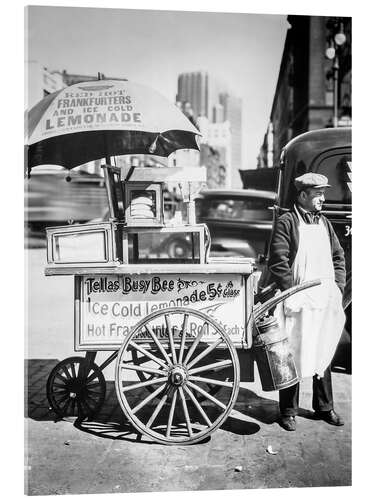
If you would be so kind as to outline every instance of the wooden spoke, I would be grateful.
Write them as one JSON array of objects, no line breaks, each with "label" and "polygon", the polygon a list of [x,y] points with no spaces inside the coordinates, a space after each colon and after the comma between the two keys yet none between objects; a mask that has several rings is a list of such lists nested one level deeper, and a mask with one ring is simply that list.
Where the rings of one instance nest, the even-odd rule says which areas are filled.
[{"label": "wooden spoke", "polygon": [[160,370],[152,368],[146,367],[142,367],[140,366],[130,365],[125,364],[121,366],[122,369],[131,370],[152,374],[165,375],[165,371]]},{"label": "wooden spoke", "polygon": [[77,399],[77,402],[79,410],[78,414],[81,418],[86,416],[86,415],[90,414],[90,408],[89,408],[84,400],[85,399]]},{"label": "wooden spoke", "polygon": [[77,400],[77,403],[78,415],[80,418],[84,417],[85,413],[83,402],[82,400]]},{"label": "wooden spoke", "polygon": [[169,438],[173,421],[174,414],[176,402],[177,395],[177,391],[176,389],[173,393],[171,405],[169,414],[168,419],[168,421],[166,433],[166,437]]},{"label": "wooden spoke", "polygon": [[203,351],[187,365],[188,370],[189,369],[211,352],[218,347],[218,345],[222,343],[222,338],[219,338],[217,341],[209,346]]},{"label": "wooden spoke", "polygon": [[66,399],[70,397],[69,394],[70,393],[64,392],[66,393],[62,394],[60,398],[55,398],[56,400],[59,404],[66,400]]},{"label": "wooden spoke", "polygon": [[166,313],[165,318],[166,326],[170,344],[170,348],[172,356],[172,360],[175,365],[177,362],[176,352],[175,347],[173,336],[173,332],[171,326],[170,320],[170,316],[167,314]]},{"label": "wooden spoke", "polygon": [[77,376],[75,369],[75,363],[73,363],[75,362],[71,363],[72,375],[74,379],[78,377]]},{"label": "wooden spoke", "polygon": [[166,369],[167,369],[167,366],[164,361],[163,361],[159,358],[158,358],[139,345],[132,341],[128,344],[132,347],[143,354],[150,359],[154,361],[161,366]]},{"label": "wooden spoke", "polygon": [[65,414],[69,406],[71,400],[69,396],[68,397],[68,398],[65,404],[62,409],[62,412]]},{"label": "wooden spoke", "polygon": [[233,382],[230,382],[213,379],[202,377],[191,375],[189,377],[190,382],[191,381],[195,381],[204,383],[209,384],[221,386],[231,388],[233,387]]},{"label": "wooden spoke", "polygon": [[92,410],[88,403],[87,399],[81,399],[82,406],[86,407],[86,410],[87,414],[90,414]]},{"label": "wooden spoke", "polygon": [[145,327],[147,332],[152,338],[154,342],[155,343],[167,362],[168,366],[171,366],[171,361],[169,357],[164,348],[150,327],[146,324]]},{"label": "wooden spoke", "polygon": [[188,381],[187,384],[190,387],[195,390],[199,392],[203,395],[208,399],[214,403],[218,406],[225,410],[227,408],[225,404],[224,404],[220,401],[211,395],[203,389],[197,385],[192,383]]},{"label": "wooden spoke", "polygon": [[205,329],[208,328],[208,324],[206,321],[195,339],[188,352],[183,362],[186,364],[189,360],[194,352],[204,333]]},{"label": "wooden spoke", "polygon": [[91,395],[93,394],[87,394],[86,402],[89,407],[89,400],[93,402],[94,404],[95,405],[97,401],[98,400]]},{"label": "wooden spoke", "polygon": [[209,418],[197,400],[193,394],[187,386],[185,386],[184,389],[189,396],[192,401],[201,415],[208,425],[209,426],[213,425],[212,424],[211,420]]},{"label": "wooden spoke", "polygon": [[164,386],[161,386],[154,391],[147,397],[136,406],[137,407],[132,408],[132,412],[135,414],[136,413],[147,404],[155,398],[159,394],[164,390]]},{"label": "wooden spoke", "polygon": [[160,378],[156,378],[142,382],[136,383],[129,386],[124,386],[122,390],[125,392],[132,390],[149,386],[160,383],[166,382],[168,379],[168,377],[158,377]]},{"label": "wooden spoke", "polygon": [[178,390],[182,404],[184,414],[187,427],[189,436],[190,438],[193,434],[190,419],[190,418],[186,402],[185,395],[184,395],[182,387],[180,387],[182,386],[178,387]]},{"label": "wooden spoke", "polygon": [[55,373],[55,377],[59,379],[63,382],[64,382],[64,386],[66,384],[67,380],[67,378],[62,376],[60,373]]},{"label": "wooden spoke", "polygon": [[93,373],[85,379],[87,384],[88,383],[89,383],[93,381],[97,376],[97,375],[95,372]]},{"label": "wooden spoke", "polygon": [[195,368],[194,368],[188,372],[191,374],[198,373],[205,371],[211,370],[212,371],[217,371],[229,366],[233,365],[232,364],[231,360],[224,360],[222,361],[216,362],[211,364]]},{"label": "wooden spoke", "polygon": [[71,380],[72,378],[72,377],[67,368],[64,364],[62,367],[63,371],[65,374],[67,378],[67,379]]},{"label": "wooden spoke", "polygon": [[58,387],[63,389],[66,390],[66,384],[62,384],[55,381],[53,385],[54,387]]},{"label": "wooden spoke", "polygon": [[[76,399],[72,399],[72,415],[76,414],[75,413],[75,408],[77,403]],[[78,408],[77,409],[78,411]]]},{"label": "wooden spoke", "polygon": [[93,383],[86,384],[87,388],[91,390],[95,388],[100,387],[101,384],[98,382],[91,382]]},{"label": "wooden spoke", "polygon": [[160,411],[161,409],[164,405],[167,399],[168,395],[169,394],[165,394],[159,402],[150,418],[146,424],[146,428],[150,428]]},{"label": "wooden spoke", "polygon": [[58,396],[62,394],[67,392],[66,389],[67,388],[55,388],[55,386],[53,386],[54,394],[55,392],[56,396]]},{"label": "wooden spoke", "polygon": [[179,355],[178,363],[181,364],[183,359],[183,354],[185,346],[186,336],[187,323],[188,319],[188,315],[186,314],[184,314],[184,318],[181,333],[181,341]]}]

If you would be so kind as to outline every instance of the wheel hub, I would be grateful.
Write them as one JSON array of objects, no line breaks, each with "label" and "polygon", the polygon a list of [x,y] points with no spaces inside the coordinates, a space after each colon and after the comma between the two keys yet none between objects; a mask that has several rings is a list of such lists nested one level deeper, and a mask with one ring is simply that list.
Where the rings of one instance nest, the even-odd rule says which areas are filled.
[{"label": "wheel hub", "polygon": [[184,369],[180,366],[177,366],[173,367],[170,373],[170,381],[173,385],[178,386],[179,386],[183,385],[187,378],[187,375]]}]

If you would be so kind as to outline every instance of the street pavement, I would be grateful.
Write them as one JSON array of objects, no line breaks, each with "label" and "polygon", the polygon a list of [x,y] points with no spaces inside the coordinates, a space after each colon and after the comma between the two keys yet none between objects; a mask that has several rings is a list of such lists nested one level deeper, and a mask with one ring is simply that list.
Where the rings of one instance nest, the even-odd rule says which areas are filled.
[{"label": "street pavement", "polygon": [[[263,392],[255,369],[255,381],[251,382],[247,356],[241,355],[241,388],[233,412],[223,425],[204,442],[189,446],[164,446],[139,437],[128,423],[117,402],[114,383],[114,364],[104,370],[107,388],[106,400],[99,414],[92,420],[79,423],[73,418],[56,421],[49,407],[45,392],[45,385],[49,373],[57,362],[74,354],[73,341],[73,277],[45,277],[43,273],[45,262],[45,248],[25,250],[28,280],[27,289],[27,327],[25,371],[27,396],[25,402],[26,444],[25,451],[26,493],[34,495],[127,492],[183,491],[326,486],[349,486],[351,482],[351,376],[343,371],[333,373],[335,408],[345,419],[345,427],[334,427],[312,418],[311,402],[312,394],[311,380],[304,380],[301,385],[300,414],[297,418],[297,432],[285,432],[277,423],[278,409],[276,392]],[[105,356],[101,353],[97,358],[98,365]]]}]

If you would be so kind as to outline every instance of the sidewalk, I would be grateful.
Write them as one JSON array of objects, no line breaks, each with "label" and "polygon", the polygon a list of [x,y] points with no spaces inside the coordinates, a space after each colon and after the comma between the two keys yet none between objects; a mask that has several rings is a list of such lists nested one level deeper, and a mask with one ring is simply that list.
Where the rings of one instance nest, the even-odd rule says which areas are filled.
[{"label": "sidewalk", "polygon": [[[29,397],[26,413],[28,436],[28,449],[26,453],[26,468],[28,475],[27,492],[32,495],[154,491],[265,488],[351,485],[351,375],[333,373],[336,410],[345,418],[345,427],[333,427],[321,421],[311,420],[311,381],[303,381],[301,391],[301,409],[296,432],[285,432],[276,422],[278,412],[277,393],[265,393],[260,390],[259,383],[243,383],[233,412],[220,429],[213,433],[206,442],[190,446],[163,446],[138,437],[127,423],[118,405],[113,380],[107,380],[107,397],[102,409],[95,419],[78,425],[73,419],[55,422],[45,395],[45,383],[49,372],[58,360],[32,360],[28,361]],[[268,445],[278,454],[267,453]]]}]

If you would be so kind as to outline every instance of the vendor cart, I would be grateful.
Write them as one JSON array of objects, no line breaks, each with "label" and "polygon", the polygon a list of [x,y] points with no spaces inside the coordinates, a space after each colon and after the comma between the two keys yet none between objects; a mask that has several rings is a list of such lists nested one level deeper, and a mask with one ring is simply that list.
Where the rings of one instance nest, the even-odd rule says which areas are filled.
[{"label": "vendor cart", "polygon": [[[162,184],[171,178],[184,182],[185,176],[200,178],[205,170],[166,168],[136,168],[121,189],[116,189],[116,175],[121,188],[121,171],[107,164],[106,168],[115,175],[108,175],[110,204],[113,218],[108,222],[47,228],[47,275],[73,275],[75,291],[75,351],[86,351],[86,357],[72,357],[60,362],[51,372],[47,385],[47,394],[52,409],[61,417],[72,414],[81,417],[92,417],[104,403],[106,386],[102,370],[116,359],[115,380],[117,398],[126,417],[139,432],[161,443],[172,444],[193,443],[204,439],[223,423],[235,404],[240,382],[239,362],[236,349],[251,349],[254,323],[282,297],[254,306],[257,275],[251,259],[209,259],[209,235],[206,225],[178,220],[165,224],[163,218]],[[190,248],[183,257],[153,254],[150,239],[161,239],[184,236]],[[107,360],[99,367],[94,363],[96,352],[111,351]],[[189,200],[187,212],[192,218],[194,200]],[[119,200],[112,195],[117,192],[125,192],[124,200]],[[118,215],[123,204],[123,219]]]},{"label": "vendor cart", "polygon": [[[73,415],[81,419],[93,417],[100,409],[105,399],[106,385],[102,370],[115,360],[115,384],[118,401],[126,417],[136,430],[161,444],[191,444],[206,438],[223,423],[235,404],[240,382],[240,373],[237,349],[250,350],[254,332],[269,310],[292,293],[311,285],[303,284],[263,303],[256,295],[257,274],[252,259],[209,259],[210,236],[206,226],[195,222],[193,187],[205,180],[205,168],[147,167],[130,168],[113,165],[108,156],[102,165],[109,204],[110,221],[47,228],[47,276],[70,275],[74,277],[74,349],[86,355],[70,357],[58,363],[50,373],[47,383],[47,395],[51,407],[58,417]],[[187,143],[182,143],[182,134],[173,130],[164,134],[139,131],[145,125],[136,123],[134,134],[93,131],[91,123],[89,132],[80,131],[75,135],[69,128],[63,133],[62,147],[58,148],[58,136],[51,136],[54,115],[52,111],[45,136],[36,129],[34,142],[29,141],[29,168],[44,162],[64,163],[71,168],[83,161],[103,155],[99,138],[105,134],[104,146],[112,140],[115,154],[127,154],[131,143],[135,152],[147,151],[166,156],[178,148],[192,147],[194,131],[190,126]],[[186,207],[185,212],[176,212],[173,220],[164,220],[163,199],[166,184],[180,187]],[[290,361],[286,350],[279,381],[273,376],[274,387],[280,388],[297,382],[290,375]],[[80,86],[77,95],[99,91],[105,96],[117,82],[100,81]],[[155,248],[163,248],[162,241],[174,239],[184,242],[184,251],[171,254],[156,253]],[[97,351],[108,351],[108,357],[99,367],[95,362]],[[72,141],[79,158],[74,164],[69,146]],[[69,96],[75,95],[71,90],[61,102],[73,106]],[[133,120],[141,120],[142,114],[132,110]],[[41,106],[43,120],[50,99]],[[137,99],[126,95],[126,102],[138,103]],[[93,141],[94,156],[90,158],[90,140]],[[128,120],[129,113],[122,113],[119,119]],[[277,352],[270,348],[268,353],[271,357]],[[35,127],[36,119],[29,121]]]}]

